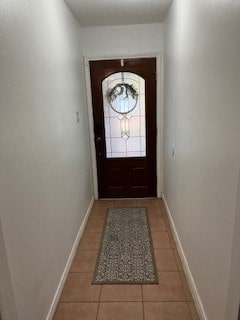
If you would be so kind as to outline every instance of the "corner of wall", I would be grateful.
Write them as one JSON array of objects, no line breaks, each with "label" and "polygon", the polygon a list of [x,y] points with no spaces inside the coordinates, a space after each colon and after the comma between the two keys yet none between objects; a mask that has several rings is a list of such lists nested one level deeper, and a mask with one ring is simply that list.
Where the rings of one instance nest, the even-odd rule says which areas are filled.
[{"label": "corner of wall", "polygon": [[203,304],[196,285],[189,265],[182,245],[178,234],[176,226],[173,219],[165,197],[163,192],[162,197],[170,223],[171,228],[177,245],[177,249],[183,265],[184,271],[188,281],[189,286],[195,302],[196,304],[197,309],[201,318],[201,320],[209,320],[204,309]]},{"label": "corner of wall", "polygon": [[3,231],[2,232],[1,218],[0,220],[0,262],[1,260],[0,267],[0,320],[18,320],[17,310],[15,298],[12,285],[11,277],[8,265],[7,256],[5,245]]},{"label": "corner of wall", "polygon": [[91,212],[92,207],[95,199],[93,195],[87,210],[83,221],[80,227],[74,242],[68,258],[61,277],[55,293],[52,301],[50,309],[46,318],[46,320],[52,320],[56,310],[60,297],[62,291],[69,272],[72,262],[76,252],[77,248],[85,229],[88,218]]}]

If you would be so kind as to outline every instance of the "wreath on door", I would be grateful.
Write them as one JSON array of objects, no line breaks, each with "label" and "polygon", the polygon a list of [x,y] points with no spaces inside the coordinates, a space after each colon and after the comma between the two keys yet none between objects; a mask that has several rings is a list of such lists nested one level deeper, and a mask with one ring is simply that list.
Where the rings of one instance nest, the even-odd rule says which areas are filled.
[{"label": "wreath on door", "polygon": [[120,114],[125,115],[134,110],[137,104],[138,100],[138,94],[135,88],[131,85],[127,83],[117,83],[113,88],[108,91],[107,96],[110,105],[112,109],[116,112]]}]

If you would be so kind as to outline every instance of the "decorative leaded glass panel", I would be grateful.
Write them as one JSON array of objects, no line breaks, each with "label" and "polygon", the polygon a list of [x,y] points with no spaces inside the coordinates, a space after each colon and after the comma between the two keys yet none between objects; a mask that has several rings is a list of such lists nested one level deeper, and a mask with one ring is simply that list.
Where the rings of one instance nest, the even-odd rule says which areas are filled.
[{"label": "decorative leaded glass panel", "polygon": [[138,75],[130,72],[119,72],[114,74],[113,74],[103,80],[102,85],[104,108],[104,116],[106,145],[106,154],[107,158],[146,157],[146,124],[145,117],[145,80]]}]

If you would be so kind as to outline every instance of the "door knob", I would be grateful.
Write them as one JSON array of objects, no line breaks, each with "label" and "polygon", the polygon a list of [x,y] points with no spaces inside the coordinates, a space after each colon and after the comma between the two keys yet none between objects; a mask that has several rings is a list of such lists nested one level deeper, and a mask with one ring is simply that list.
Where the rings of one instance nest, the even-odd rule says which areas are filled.
[{"label": "door knob", "polygon": [[97,137],[96,140],[98,142],[102,141],[101,140],[101,137]]}]

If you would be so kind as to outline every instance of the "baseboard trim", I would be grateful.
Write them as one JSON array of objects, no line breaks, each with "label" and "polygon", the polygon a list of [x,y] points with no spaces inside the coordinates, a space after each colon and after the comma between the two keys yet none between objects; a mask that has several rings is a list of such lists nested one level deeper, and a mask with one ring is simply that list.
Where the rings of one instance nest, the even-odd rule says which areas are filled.
[{"label": "baseboard trim", "polygon": [[208,320],[199,294],[195,282],[185,255],[184,250],[180,241],[176,227],[169,208],[165,197],[162,193],[162,197],[167,213],[170,223],[174,238],[176,242],[178,251],[182,262],[183,266],[188,282],[189,286],[195,302],[196,303],[196,307],[199,313],[201,320]]},{"label": "baseboard trim", "polygon": [[56,310],[62,290],[68,274],[74,257],[80,240],[83,234],[89,216],[94,202],[94,197],[92,197],[88,208],[86,212],[85,217],[82,224],[81,225],[73,245],[71,251],[64,269],[60,280],[51,305],[50,309],[46,318],[46,320],[52,320]]}]

